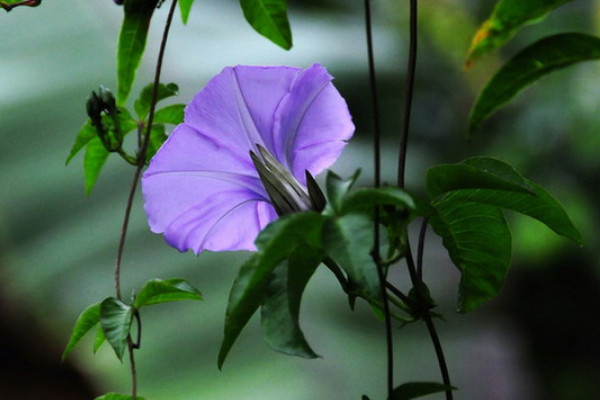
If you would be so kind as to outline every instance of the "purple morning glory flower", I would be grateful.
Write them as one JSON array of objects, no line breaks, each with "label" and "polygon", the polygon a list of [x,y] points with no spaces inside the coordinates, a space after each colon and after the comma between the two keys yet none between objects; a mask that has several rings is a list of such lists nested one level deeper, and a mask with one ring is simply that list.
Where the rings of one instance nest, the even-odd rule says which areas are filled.
[{"label": "purple morning glory flower", "polygon": [[[278,216],[269,194],[259,176],[257,168],[281,168],[302,192],[306,184],[305,171],[316,175],[333,164],[352,135],[354,127],[345,101],[332,84],[332,78],[322,66],[316,64],[308,68],[235,66],[226,68],[211,80],[186,108],[184,122],[176,128],[151,161],[142,178],[142,187],[149,224],[152,231],[163,234],[167,242],[181,251],[191,249],[196,253],[202,251],[255,250],[254,241],[261,230]],[[299,210],[309,208],[300,201]]]}]

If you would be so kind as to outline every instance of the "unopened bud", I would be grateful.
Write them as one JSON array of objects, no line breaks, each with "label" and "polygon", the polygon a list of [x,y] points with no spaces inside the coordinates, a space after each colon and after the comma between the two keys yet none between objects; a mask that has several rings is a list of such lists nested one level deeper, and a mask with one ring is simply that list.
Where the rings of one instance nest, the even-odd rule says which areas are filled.
[{"label": "unopened bud", "polygon": [[111,91],[105,87],[101,86],[99,88],[99,96],[102,102],[104,110],[106,110],[109,114],[116,113],[116,101]]},{"label": "unopened bud", "polygon": [[101,113],[103,109],[102,101],[95,92],[92,92],[88,98],[86,102],[86,110],[88,115],[91,120],[93,125],[97,125],[101,118]]},{"label": "unopened bud", "polygon": [[257,144],[257,148],[260,154],[260,157],[250,150],[250,155],[259,175],[259,177],[265,188],[278,215],[281,216],[314,209],[309,196],[306,190],[292,175],[283,165],[276,160],[274,156],[261,146]]}]

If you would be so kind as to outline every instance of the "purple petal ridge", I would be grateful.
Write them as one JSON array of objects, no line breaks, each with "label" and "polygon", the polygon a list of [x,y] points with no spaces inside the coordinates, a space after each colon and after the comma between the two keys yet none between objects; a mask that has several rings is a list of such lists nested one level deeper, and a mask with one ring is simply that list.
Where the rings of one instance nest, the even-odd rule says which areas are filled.
[{"label": "purple petal ridge", "polygon": [[278,216],[249,156],[250,151],[257,153],[257,144],[265,148],[304,185],[306,169],[314,176],[333,164],[352,135],[354,128],[346,103],[331,82],[332,78],[321,65],[316,64],[308,68],[236,66],[226,68],[206,85],[186,108],[184,122],[175,129],[151,161],[142,178],[144,205],[151,230],[156,233],[162,233],[169,244],[181,251],[193,250],[196,254],[202,251],[256,250],[254,241],[259,232]]}]

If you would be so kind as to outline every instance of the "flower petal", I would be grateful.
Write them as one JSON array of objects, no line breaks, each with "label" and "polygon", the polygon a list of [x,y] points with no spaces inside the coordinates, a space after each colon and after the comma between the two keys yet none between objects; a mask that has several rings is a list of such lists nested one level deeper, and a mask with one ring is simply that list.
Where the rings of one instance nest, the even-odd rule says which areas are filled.
[{"label": "flower petal", "polygon": [[255,144],[259,144],[273,153],[273,138],[272,133],[273,115],[282,98],[287,94],[296,75],[302,69],[289,67],[259,67],[237,66],[226,68],[209,82],[205,88],[196,96],[186,109],[185,122],[199,131],[207,134],[221,143],[232,152],[246,156],[250,150],[257,152]]},{"label": "flower petal", "polygon": [[[248,167],[242,172],[228,171],[229,167],[241,163],[237,155],[223,149],[221,145],[183,123],[177,127],[152,160],[142,179],[142,188],[145,200],[145,209],[151,229],[154,233],[163,233],[168,243],[182,251],[192,249],[197,253],[203,250],[255,250],[253,242],[260,230],[276,217],[263,186],[252,167]],[[228,234],[222,234],[225,228]]]},{"label": "flower petal", "polygon": [[293,83],[290,93],[283,98],[275,113],[275,154],[303,185],[305,182],[305,170],[309,171],[312,175],[316,175],[335,162],[348,141],[352,136],[355,128],[346,103],[332,83],[332,76],[327,73],[326,69],[318,64],[300,72]]}]

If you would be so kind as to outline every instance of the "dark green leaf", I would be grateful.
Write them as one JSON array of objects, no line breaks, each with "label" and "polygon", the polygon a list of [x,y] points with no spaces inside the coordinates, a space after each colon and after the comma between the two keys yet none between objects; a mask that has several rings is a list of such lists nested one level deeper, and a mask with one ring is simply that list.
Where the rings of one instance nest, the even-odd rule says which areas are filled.
[{"label": "dark green leaf", "polygon": [[437,202],[432,208],[432,213],[429,217],[429,222],[437,234],[442,237],[444,246],[448,251],[453,262],[461,272],[457,309],[461,312],[468,312],[496,296],[500,290],[508,270],[511,256],[511,236],[500,207],[455,200],[451,197]]},{"label": "dark green leaf", "polygon": [[562,5],[573,0],[501,0],[497,2],[493,12],[489,19],[485,21],[476,33],[473,39],[467,60],[467,66],[479,58],[500,47],[514,36],[524,25],[539,22],[544,19],[549,12]]},{"label": "dark green leaf", "polygon": [[167,138],[164,125],[157,125],[155,124],[151,130],[150,139],[146,153],[146,160],[149,161],[155,154],[162,145]]},{"label": "dark green leaf", "polygon": [[177,125],[183,123],[184,117],[184,113],[185,105],[181,104],[173,104],[156,111],[153,121],[154,124],[166,124]]},{"label": "dark green leaf", "polygon": [[[136,113],[140,119],[144,119],[150,110],[154,87],[153,83],[150,83],[143,88],[138,99],[134,103],[134,108]],[[162,100],[169,97],[175,96],[178,94],[179,90],[178,86],[174,83],[164,84],[160,83],[158,88],[157,97],[157,103]]]},{"label": "dark green leaf", "polygon": [[435,166],[428,171],[427,176],[427,186],[430,196],[434,198],[447,192],[462,189],[488,189],[507,190],[532,194],[533,190],[526,182],[522,176],[506,163],[491,158],[477,157],[468,159],[458,164],[451,164]]},{"label": "dark green leaf", "polygon": [[456,390],[456,387],[449,387],[441,383],[429,382],[408,382],[395,388],[392,394],[392,400],[409,400],[425,396],[436,393],[443,392],[449,389],[452,390]]},{"label": "dark green leaf", "polygon": [[261,323],[265,340],[272,349],[287,354],[307,358],[313,358],[317,356],[306,341],[304,335],[299,326],[299,313],[302,294],[310,278],[322,260],[322,253],[312,247],[300,244],[290,255],[288,260],[284,260],[274,269],[272,277],[265,292],[265,299],[261,307]]},{"label": "dark green leaf", "polygon": [[155,279],[146,283],[140,290],[135,297],[134,306],[137,309],[146,306],[163,303],[184,300],[202,300],[201,292],[194,288],[186,281],[182,279],[171,279],[165,280]]},{"label": "dark green leaf", "polygon": [[493,113],[509,101],[527,86],[553,71],[563,68],[582,61],[595,60],[600,58],[600,39],[592,36],[576,33],[568,33],[551,36],[543,39],[526,48],[505,64],[484,88],[477,99],[471,111],[469,125],[469,132],[473,132],[477,127]]},{"label": "dark green leaf", "polygon": [[127,344],[127,338],[130,332],[131,325],[133,318],[133,309],[118,299],[110,297],[104,300],[100,305],[100,323],[107,341],[113,348],[117,356],[121,361]]},{"label": "dark green leaf", "polygon": [[181,13],[181,16],[183,24],[186,24],[193,4],[194,0],[179,0],[179,5]]},{"label": "dark green leaf", "polygon": [[96,353],[101,346],[106,342],[106,338],[104,334],[104,332],[100,326],[97,331],[95,341],[94,340],[93,352]]},{"label": "dark green leaf", "polygon": [[137,130],[138,126],[137,121],[133,119],[130,112],[125,108],[119,108],[119,122],[121,130],[121,133],[124,137],[128,133]]},{"label": "dark green leaf", "polygon": [[437,166],[429,170],[427,177],[428,190],[433,198],[441,198],[445,200],[460,201],[466,201],[493,205],[519,212],[532,217],[547,225],[552,230],[581,244],[582,237],[558,202],[543,189],[534,183],[524,178],[510,166],[498,160],[478,157],[469,159],[457,164]]},{"label": "dark green leaf", "polygon": [[[124,395],[115,393],[109,393],[104,395],[103,395],[96,398],[95,400],[132,400],[132,396],[128,395]],[[136,400],[145,400],[145,398],[138,396],[136,396]]]},{"label": "dark green leaf", "polygon": [[85,309],[79,316],[74,327],[68,343],[62,355],[62,360],[65,360],[73,349],[85,335],[90,330],[99,323],[100,309],[100,303],[96,303]]},{"label": "dark green leaf", "polygon": [[94,138],[97,134],[96,128],[91,124],[91,120],[89,118],[79,132],[67,158],[65,164],[68,164],[72,159],[88,142]]},{"label": "dark green leaf", "polygon": [[150,21],[158,0],[126,0],[124,4],[124,18],[119,38],[117,58],[117,72],[118,80],[117,103],[120,107],[124,105],[128,97],[135,79],[135,75],[140,63],[145,47]]},{"label": "dark green leaf", "polygon": [[327,171],[326,182],[326,193],[328,202],[327,205],[327,214],[338,214],[342,207],[343,200],[357,180],[361,171],[359,168],[349,179],[343,179],[333,172],[331,171]]},{"label": "dark green leaf", "polygon": [[350,278],[362,291],[369,299],[380,299],[380,289],[377,268],[371,256],[374,244],[373,223],[369,217],[363,214],[348,214],[340,217],[330,218],[326,221],[323,230],[323,247],[326,254],[330,257],[347,273]]},{"label": "dark green leaf", "polygon": [[392,206],[404,209],[408,211],[414,208],[414,202],[410,195],[398,187],[387,186],[380,188],[361,188],[349,193],[342,201],[341,205],[340,214],[346,214],[355,212],[358,213],[371,213],[375,206]]},{"label": "dark green leaf", "polygon": [[287,16],[287,0],[240,0],[240,4],[247,22],[259,33],[288,51],[292,46],[292,36],[289,23]]},{"label": "dark green leaf", "polygon": [[110,153],[106,149],[99,138],[97,136],[88,142],[84,158],[85,195],[90,194],[104,164]]},{"label": "dark green leaf", "polygon": [[251,257],[241,268],[231,290],[225,320],[224,337],[218,357],[218,366],[221,368],[229,351],[245,325],[264,300],[264,294],[274,269],[278,265],[292,253],[299,243],[306,243],[315,248],[320,248],[320,235],[324,219],[322,215],[312,212],[303,212],[289,215],[281,218],[268,225],[259,235],[256,241],[258,252]]},{"label": "dark green leaf", "polygon": [[526,180],[528,186],[534,190],[533,194],[527,193],[486,189],[466,190],[460,190],[449,193],[444,197],[444,201],[449,200],[456,202],[464,201],[482,203],[493,205],[512,210],[529,216],[543,223],[558,234],[566,237],[580,244],[584,243],[582,237],[560,204],[554,198],[538,185],[530,181]]}]

